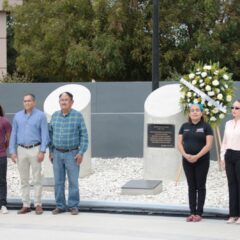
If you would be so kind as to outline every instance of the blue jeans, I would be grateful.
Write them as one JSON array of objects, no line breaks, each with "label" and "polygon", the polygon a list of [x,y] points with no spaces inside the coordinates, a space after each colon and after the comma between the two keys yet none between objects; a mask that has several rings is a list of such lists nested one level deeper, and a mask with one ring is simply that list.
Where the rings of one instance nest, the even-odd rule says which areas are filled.
[{"label": "blue jeans", "polygon": [[0,157],[0,208],[7,205],[7,182],[6,178],[7,170],[7,157]]},{"label": "blue jeans", "polygon": [[[60,152],[55,149],[53,155],[53,168],[55,184],[55,192],[56,208],[64,209],[64,211],[67,207],[70,208],[79,207],[80,198],[79,191],[79,186],[78,182],[80,167],[76,164],[76,160],[74,158],[78,152],[78,150],[74,150],[69,152],[64,153]],[[68,206],[66,205],[65,190],[65,186],[66,174],[67,174],[69,186],[68,193]]]}]

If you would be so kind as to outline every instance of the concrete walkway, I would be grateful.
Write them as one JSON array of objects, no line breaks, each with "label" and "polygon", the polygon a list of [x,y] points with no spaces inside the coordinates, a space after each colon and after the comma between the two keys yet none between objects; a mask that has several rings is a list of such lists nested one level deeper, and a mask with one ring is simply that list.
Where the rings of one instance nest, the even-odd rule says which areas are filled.
[{"label": "concrete walkway", "polygon": [[240,238],[240,225],[233,224],[229,225],[222,220],[205,219],[201,222],[197,223],[187,223],[183,217],[165,217],[157,216],[135,215],[112,214],[94,213],[81,213],[77,216],[73,216],[68,213],[53,216],[50,212],[46,212],[42,215],[38,216],[33,212],[26,215],[17,215],[16,211],[12,210],[6,215],[0,214],[0,234],[1,240],[38,240],[42,239],[51,240],[98,240],[149,240],[153,239],[164,240],[216,240],[235,240]]}]

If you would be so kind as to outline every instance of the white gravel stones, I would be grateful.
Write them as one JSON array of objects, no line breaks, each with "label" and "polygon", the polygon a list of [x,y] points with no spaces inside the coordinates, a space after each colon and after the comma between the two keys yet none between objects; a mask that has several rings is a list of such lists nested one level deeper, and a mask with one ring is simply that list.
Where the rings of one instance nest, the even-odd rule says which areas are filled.
[{"label": "white gravel stones", "polygon": [[[156,195],[140,195],[136,196],[126,195],[121,195],[121,187],[130,180],[137,179],[142,179],[143,173],[143,158],[119,158],[109,159],[93,158],[92,161],[93,174],[80,180],[80,191],[82,200],[100,200],[132,202],[147,203],[151,203],[184,205],[188,205],[187,185],[185,180],[181,181],[176,185],[176,181],[163,181],[163,192]],[[227,181],[225,172],[219,172],[217,162],[211,161],[207,182],[207,193],[205,207],[228,208],[228,194]],[[16,198],[20,198],[20,184],[17,166],[9,160],[8,171],[8,197]],[[43,199],[54,199],[54,195],[53,191],[43,190]]]}]

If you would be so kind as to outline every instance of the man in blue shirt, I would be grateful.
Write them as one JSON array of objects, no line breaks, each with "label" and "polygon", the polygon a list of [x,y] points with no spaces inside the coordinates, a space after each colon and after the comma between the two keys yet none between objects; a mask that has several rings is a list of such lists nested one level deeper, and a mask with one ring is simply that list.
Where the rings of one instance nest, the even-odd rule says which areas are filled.
[{"label": "man in blue shirt", "polygon": [[73,102],[73,95],[68,92],[64,92],[59,97],[59,102],[61,110],[54,113],[50,121],[49,129],[51,145],[50,150],[50,158],[53,163],[53,168],[55,183],[55,192],[56,208],[51,212],[54,214],[58,214],[66,211],[67,207],[65,197],[65,182],[66,174],[67,172],[69,186],[68,203],[68,207],[72,215],[77,215],[80,201],[78,180],[79,176],[80,165],[83,159],[83,156],[87,149],[88,145],[88,134],[82,114],[72,108]]},{"label": "man in blue shirt", "polygon": [[12,127],[12,133],[11,133],[9,150],[11,155],[12,161],[17,164],[20,176],[23,206],[18,212],[18,214],[23,214],[27,213],[31,211],[30,204],[31,204],[30,195],[30,186],[29,182],[30,168],[31,166],[32,172],[32,177],[34,188],[34,200],[35,210],[36,214],[42,214],[43,212],[41,200],[42,188],[42,174],[41,163],[44,159],[44,155],[49,142],[49,136],[47,120],[45,114],[41,111],[35,108],[36,104],[35,96],[31,93],[24,95],[23,102],[24,110],[17,112],[14,117]]}]

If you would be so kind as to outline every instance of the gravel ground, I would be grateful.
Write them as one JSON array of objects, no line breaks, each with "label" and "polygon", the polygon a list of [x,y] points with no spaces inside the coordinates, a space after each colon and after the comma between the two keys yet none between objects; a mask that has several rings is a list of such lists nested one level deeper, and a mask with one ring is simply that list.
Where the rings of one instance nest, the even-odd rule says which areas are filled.
[{"label": "gravel ground", "polygon": [[[93,174],[80,180],[80,184],[81,200],[100,200],[133,202],[146,203],[151,203],[184,205],[188,205],[187,192],[187,185],[185,180],[181,181],[176,185],[176,181],[163,181],[163,192],[156,195],[140,195],[136,196],[130,195],[121,195],[121,187],[130,180],[142,179],[143,173],[143,158],[118,158],[110,159],[92,158],[92,164]],[[228,208],[228,194],[227,181],[225,173],[218,170],[218,164],[214,161],[211,162],[207,183],[207,194],[205,206],[208,207],[213,207]],[[9,161],[8,168],[8,197],[12,197],[15,198],[20,196],[20,191],[19,189],[20,185],[18,171],[16,165]],[[43,199],[54,199],[53,192],[51,191],[44,190],[43,195]]]}]

